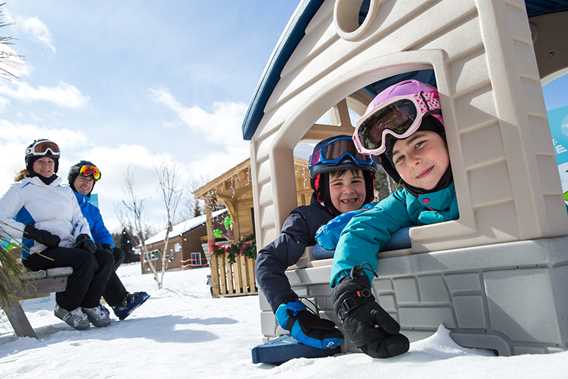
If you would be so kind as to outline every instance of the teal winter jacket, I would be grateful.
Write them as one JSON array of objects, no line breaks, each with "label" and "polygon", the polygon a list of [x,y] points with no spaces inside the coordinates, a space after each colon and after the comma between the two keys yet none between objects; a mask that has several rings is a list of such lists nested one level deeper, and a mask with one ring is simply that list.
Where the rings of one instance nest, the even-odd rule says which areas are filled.
[{"label": "teal winter jacket", "polygon": [[459,215],[454,185],[453,184],[441,190],[416,196],[404,189],[400,189],[381,201],[374,207],[353,217],[342,232],[334,254],[330,283],[331,287],[335,287],[350,271],[354,266],[362,266],[371,281],[377,269],[377,257],[384,244],[389,241],[393,233],[404,227],[431,224],[457,219]]}]

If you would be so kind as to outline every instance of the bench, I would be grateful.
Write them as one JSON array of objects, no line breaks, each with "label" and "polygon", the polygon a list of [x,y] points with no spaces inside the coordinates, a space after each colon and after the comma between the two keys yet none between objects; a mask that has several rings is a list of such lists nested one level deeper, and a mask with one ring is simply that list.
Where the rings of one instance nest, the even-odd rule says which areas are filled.
[{"label": "bench", "polygon": [[60,292],[66,290],[67,280],[68,276],[72,274],[73,270],[70,266],[45,270],[24,272],[21,277],[23,281],[23,287],[15,292],[16,300],[3,307],[7,317],[14,330],[16,336],[37,337],[27,317],[20,304],[20,300],[44,297],[53,292]]}]

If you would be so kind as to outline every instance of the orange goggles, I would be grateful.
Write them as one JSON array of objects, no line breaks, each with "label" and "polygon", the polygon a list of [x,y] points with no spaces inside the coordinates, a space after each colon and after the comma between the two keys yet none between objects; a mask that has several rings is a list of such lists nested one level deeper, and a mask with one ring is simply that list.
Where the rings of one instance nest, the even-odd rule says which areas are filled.
[{"label": "orange goggles", "polygon": [[97,166],[93,165],[82,165],[79,171],[79,174],[86,177],[92,176],[95,181],[99,181],[101,177],[101,173]]}]

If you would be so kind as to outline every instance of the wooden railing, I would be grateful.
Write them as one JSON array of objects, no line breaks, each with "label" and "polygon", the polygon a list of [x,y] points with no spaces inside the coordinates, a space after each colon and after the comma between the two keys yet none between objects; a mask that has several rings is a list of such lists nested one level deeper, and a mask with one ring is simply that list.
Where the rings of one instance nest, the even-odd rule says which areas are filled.
[{"label": "wooden railing", "polygon": [[238,253],[235,257],[235,262],[231,263],[227,254],[221,254],[213,253],[210,258],[210,265],[212,273],[211,278],[212,293],[214,297],[240,296],[257,294],[256,282],[254,273],[255,259]]}]

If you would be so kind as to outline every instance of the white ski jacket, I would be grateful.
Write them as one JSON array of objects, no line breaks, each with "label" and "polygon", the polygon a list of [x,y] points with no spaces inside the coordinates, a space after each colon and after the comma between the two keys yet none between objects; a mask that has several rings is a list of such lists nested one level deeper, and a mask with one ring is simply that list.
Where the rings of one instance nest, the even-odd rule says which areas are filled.
[{"label": "white ski jacket", "polygon": [[[64,247],[72,247],[80,234],[86,234],[91,236],[88,224],[82,213],[72,189],[61,184],[61,177],[57,179],[48,185],[44,183],[37,177],[28,177],[12,185],[0,200],[0,231],[0,235],[7,234],[18,241],[22,240],[24,227],[28,224],[33,224],[35,228],[48,231],[61,239],[59,246]],[[30,250],[22,249],[22,257],[25,258],[29,255],[44,250],[46,246],[34,241],[24,239],[22,244]]]}]

